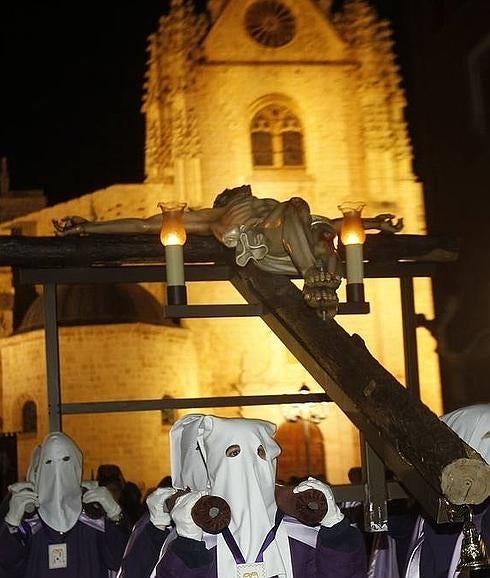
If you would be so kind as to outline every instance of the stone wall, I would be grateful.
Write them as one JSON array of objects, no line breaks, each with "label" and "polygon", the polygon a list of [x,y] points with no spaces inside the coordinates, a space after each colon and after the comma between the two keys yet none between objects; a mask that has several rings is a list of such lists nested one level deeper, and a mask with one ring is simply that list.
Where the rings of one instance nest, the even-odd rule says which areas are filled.
[{"label": "stone wall", "polygon": [[[75,402],[150,399],[159,399],[166,395],[173,397],[197,397],[201,396],[193,335],[189,330],[140,324],[115,325],[62,328],[60,334],[62,401],[66,403]],[[147,487],[158,482],[169,471],[168,452],[168,425],[162,425],[160,411],[80,415],[63,416],[63,430],[77,441],[84,453],[84,476],[88,478],[100,463],[119,463],[127,477]],[[22,427],[21,418],[23,402],[34,400],[38,408],[38,434],[19,434],[19,474],[24,476],[32,449],[48,432],[47,402],[45,368],[44,331],[35,331],[2,339],[1,343],[4,386],[4,428],[8,431],[20,431]]]}]

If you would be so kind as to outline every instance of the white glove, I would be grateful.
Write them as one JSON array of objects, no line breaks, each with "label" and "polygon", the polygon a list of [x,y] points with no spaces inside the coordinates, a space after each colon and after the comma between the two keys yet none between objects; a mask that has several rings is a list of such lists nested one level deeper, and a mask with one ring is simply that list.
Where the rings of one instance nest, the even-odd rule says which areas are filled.
[{"label": "white glove", "polygon": [[97,481],[91,480],[83,480],[81,484],[82,488],[84,488],[87,490],[91,490],[97,488],[99,485]]},{"label": "white glove", "polygon": [[22,490],[12,492],[9,503],[9,509],[4,519],[9,525],[18,527],[21,523],[26,509],[30,505],[32,512],[32,505],[36,508],[39,507],[39,499],[37,494],[31,489],[20,489]]},{"label": "white glove", "polygon": [[34,491],[34,486],[32,482],[27,481],[23,481],[21,482],[16,482],[8,486],[8,491],[12,492],[10,493],[15,493],[24,490],[29,490]]},{"label": "white glove", "polygon": [[192,491],[181,496],[177,499],[171,513],[172,518],[175,524],[177,535],[199,541],[203,540],[203,531],[200,527],[196,525],[192,518],[191,511],[193,507],[200,498],[207,493],[200,491]]},{"label": "white glove", "polygon": [[336,503],[332,490],[330,486],[314,478],[310,477],[296,486],[293,490],[294,494],[300,492],[310,489],[314,489],[320,491],[325,495],[328,509],[326,514],[320,522],[321,525],[329,528],[335,525],[344,519],[344,515],[340,510]]},{"label": "white glove", "polygon": [[106,513],[108,518],[112,520],[116,520],[119,519],[122,511],[120,506],[115,500],[109,490],[104,486],[99,486],[88,490],[83,495],[81,500],[85,503],[97,502],[102,506]]},{"label": "white glove", "polygon": [[171,518],[165,502],[171,496],[178,491],[174,488],[169,488],[158,488],[147,496],[146,502],[150,516],[150,520],[154,526],[162,530],[163,530],[171,524]]}]

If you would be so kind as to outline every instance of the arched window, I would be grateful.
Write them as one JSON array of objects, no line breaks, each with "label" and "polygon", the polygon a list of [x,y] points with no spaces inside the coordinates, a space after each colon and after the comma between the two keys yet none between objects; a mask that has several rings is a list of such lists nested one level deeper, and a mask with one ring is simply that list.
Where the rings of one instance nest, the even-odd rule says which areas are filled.
[{"label": "arched window", "polygon": [[22,433],[36,433],[38,429],[37,418],[37,407],[35,402],[31,400],[24,402],[22,409]]},{"label": "arched window", "polygon": [[305,423],[302,419],[294,422],[287,421],[280,425],[275,438],[282,450],[277,470],[277,478],[285,483],[295,483],[294,480],[301,480],[311,475],[319,479],[326,479],[325,456],[325,448],[320,428],[314,423]]},{"label": "arched window", "polygon": [[251,135],[252,157],[254,167],[263,168],[296,167],[304,167],[303,136],[301,126],[297,117],[284,105],[270,104],[259,111],[254,117],[251,124]]}]

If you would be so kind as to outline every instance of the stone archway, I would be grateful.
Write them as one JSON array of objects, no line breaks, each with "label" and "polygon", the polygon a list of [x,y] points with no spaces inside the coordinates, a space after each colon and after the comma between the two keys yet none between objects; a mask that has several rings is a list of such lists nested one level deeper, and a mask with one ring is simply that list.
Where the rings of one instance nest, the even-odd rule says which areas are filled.
[{"label": "stone archway", "polygon": [[321,432],[317,425],[310,422],[300,420],[293,422],[285,422],[279,427],[275,437],[282,449],[278,462],[277,480],[287,482],[294,478],[304,478],[310,475],[322,479],[326,479],[325,455],[323,439]]}]

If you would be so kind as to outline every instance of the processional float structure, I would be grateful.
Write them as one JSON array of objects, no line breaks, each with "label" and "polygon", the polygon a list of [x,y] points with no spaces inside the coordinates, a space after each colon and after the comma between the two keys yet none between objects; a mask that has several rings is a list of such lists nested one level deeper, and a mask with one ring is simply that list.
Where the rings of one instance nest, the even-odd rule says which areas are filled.
[{"label": "processional float structure", "polygon": [[[466,444],[419,400],[419,390],[413,279],[417,277],[434,277],[448,255],[457,256],[457,247],[450,239],[417,235],[368,234],[364,250],[365,278],[399,278],[400,286],[407,388],[373,358],[358,335],[350,335],[333,319],[322,319],[305,302],[301,293],[290,277],[263,272],[251,264],[243,268],[235,266],[233,250],[225,247],[212,237],[189,237],[184,248],[185,276],[187,282],[227,280],[232,283],[248,303],[243,305],[186,305],[167,308],[167,316],[180,317],[260,316],[324,389],[325,394],[166,399],[65,404],[61,402],[57,308],[57,284],[165,282],[164,254],[158,237],[151,235],[92,235],[84,237],[0,237],[0,266],[12,266],[16,284],[41,284],[44,289],[44,301],[49,423],[51,430],[60,430],[64,414],[298,403],[329,400],[335,402],[360,431],[364,440],[362,457],[366,483],[358,486],[333,486],[337,501],[358,500],[364,502],[367,530],[373,532],[387,530],[387,501],[410,494],[435,521],[444,522],[458,517],[458,508],[483,502],[490,494],[490,468],[477,452]],[[394,473],[396,481],[385,482],[385,466]]]}]

